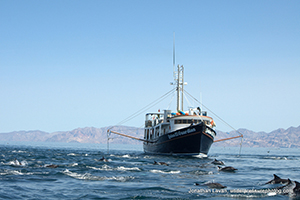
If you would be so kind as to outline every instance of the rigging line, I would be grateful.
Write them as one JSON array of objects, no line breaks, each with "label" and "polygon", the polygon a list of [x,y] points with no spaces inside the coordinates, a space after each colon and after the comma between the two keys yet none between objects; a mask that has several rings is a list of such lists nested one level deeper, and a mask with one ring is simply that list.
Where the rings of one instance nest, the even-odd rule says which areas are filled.
[{"label": "rigging line", "polygon": [[175,93],[173,93],[173,95],[168,105],[167,109],[169,109],[173,100],[175,96]]},{"label": "rigging line", "polygon": [[192,105],[189,101],[187,97],[187,95],[183,95],[186,100],[187,101],[189,106],[191,107]]},{"label": "rigging line", "polygon": [[[143,112],[144,112],[145,108],[143,111],[142,109],[139,113],[135,113],[137,114],[133,116],[129,118],[128,116],[127,120],[123,120],[122,123],[123,124],[130,120],[134,118]],[[162,98],[154,104],[146,108],[149,109],[155,105],[162,101],[170,95],[170,92],[168,95]]]},{"label": "rigging line", "polygon": [[[144,107],[139,110],[128,117],[117,124],[118,125],[120,125],[135,117],[147,108],[151,106],[151,107],[153,106],[158,103],[157,101],[160,100],[159,103],[161,100],[159,99],[164,98],[166,98],[172,91],[173,93],[174,87],[173,89],[169,91],[160,97]],[[112,126],[107,129],[110,129],[114,127],[115,126]],[[152,105],[153,103],[154,105]]]},{"label": "rigging line", "polygon": [[243,137],[241,137],[241,141],[240,145],[239,156],[241,155],[241,151],[242,147]]},{"label": "rigging line", "polygon": [[234,130],[238,133],[243,137],[243,134],[239,132],[239,131],[234,128],[220,117],[212,111],[207,107],[204,105],[194,97],[186,91],[184,92],[186,93],[197,102],[199,103],[205,108],[219,119],[224,123]]}]

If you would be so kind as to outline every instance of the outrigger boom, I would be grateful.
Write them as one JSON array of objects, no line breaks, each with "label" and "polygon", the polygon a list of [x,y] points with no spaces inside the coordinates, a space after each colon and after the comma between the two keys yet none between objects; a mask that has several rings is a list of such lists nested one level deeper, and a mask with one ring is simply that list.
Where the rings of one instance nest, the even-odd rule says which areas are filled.
[{"label": "outrigger boom", "polygon": [[142,139],[128,135],[124,134],[109,130],[107,130],[108,133],[112,133],[126,137],[137,140],[145,142],[150,142],[150,141]]}]

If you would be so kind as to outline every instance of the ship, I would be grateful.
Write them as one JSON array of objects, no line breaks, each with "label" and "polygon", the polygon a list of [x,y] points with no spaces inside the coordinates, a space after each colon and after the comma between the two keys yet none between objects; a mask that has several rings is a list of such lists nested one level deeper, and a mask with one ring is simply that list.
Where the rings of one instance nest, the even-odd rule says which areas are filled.
[{"label": "ship", "polygon": [[216,133],[214,129],[215,125],[213,118],[208,116],[206,111],[202,111],[200,107],[196,107],[194,108],[190,107],[185,111],[183,110],[184,80],[184,67],[178,65],[176,71],[174,71],[174,83],[177,95],[177,108],[175,112],[170,110],[163,110],[163,112],[147,113],[145,117],[145,121],[143,145],[144,152],[148,154],[170,155],[185,156],[207,156],[211,146],[213,144]]},{"label": "ship", "polygon": [[146,113],[145,118],[144,133],[144,137],[143,139],[117,132],[112,130],[112,127],[108,129],[107,134],[108,139],[107,142],[109,142],[111,132],[112,133],[138,140],[143,141],[143,149],[146,154],[168,155],[181,156],[197,156],[206,157],[208,153],[216,135],[214,128],[216,125],[212,117],[207,116],[207,111],[202,111],[200,105],[197,107],[190,107],[185,112],[183,109],[183,98],[185,94],[184,85],[184,67],[178,65],[176,71],[174,65],[174,82],[171,84],[175,86],[170,92],[176,91],[177,95],[176,111],[166,110],[156,112]]}]

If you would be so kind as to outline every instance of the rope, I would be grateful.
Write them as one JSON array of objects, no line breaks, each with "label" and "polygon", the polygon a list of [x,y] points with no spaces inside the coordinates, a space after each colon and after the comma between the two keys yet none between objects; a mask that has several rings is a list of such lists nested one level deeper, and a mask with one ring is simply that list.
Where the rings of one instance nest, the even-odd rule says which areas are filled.
[{"label": "rope", "polygon": [[192,104],[191,104],[187,98],[187,96],[185,95],[183,95],[187,102],[190,107],[191,107]]},{"label": "rope", "polygon": [[175,96],[175,93],[173,93],[173,95],[168,105],[167,109],[169,109],[173,100]]},{"label": "rope", "polygon": [[111,129],[116,126],[123,124],[132,119],[136,117],[140,114],[146,112],[144,111],[152,107],[160,102],[169,96],[174,90],[174,87],[173,89],[169,91],[160,97],[144,107],[134,113],[128,117],[121,121],[116,125],[109,127],[108,130]]}]

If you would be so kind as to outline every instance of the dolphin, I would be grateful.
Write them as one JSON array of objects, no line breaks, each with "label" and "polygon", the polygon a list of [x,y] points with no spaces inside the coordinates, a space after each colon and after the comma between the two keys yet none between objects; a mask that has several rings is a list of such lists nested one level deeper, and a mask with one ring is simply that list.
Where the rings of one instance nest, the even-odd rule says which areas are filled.
[{"label": "dolphin", "polygon": [[[204,185],[210,187],[208,188],[219,189],[226,188],[226,186],[221,185],[223,184],[211,182],[209,183],[202,184]],[[201,185],[199,183],[195,183],[196,187],[197,186]]]},{"label": "dolphin", "polygon": [[163,162],[157,162],[155,160],[153,164],[156,165],[162,165],[169,166],[167,163]]},{"label": "dolphin", "polygon": [[293,195],[295,194],[294,191],[295,187],[296,189],[296,184],[295,182],[290,180],[291,179],[287,179],[287,184],[283,186],[275,188],[280,191],[280,194],[287,195]]},{"label": "dolphin", "polygon": [[285,184],[289,182],[288,179],[282,179],[278,176],[275,174],[273,174],[274,178],[274,179],[271,180],[264,184]]},{"label": "dolphin", "polygon": [[223,184],[217,183],[205,183],[207,184],[203,184],[209,187],[210,188],[219,189],[226,188],[226,186],[221,185]]},{"label": "dolphin", "polygon": [[292,181],[289,179],[288,178],[288,183],[285,185],[281,187],[280,187],[276,189],[282,190],[282,194],[292,196],[290,197],[295,197],[300,195],[300,183],[297,181]]},{"label": "dolphin", "polygon": [[99,161],[107,162],[109,161],[105,158],[103,156],[100,160],[99,158]]},{"label": "dolphin", "polygon": [[288,189],[293,189],[295,184],[295,183],[288,178],[286,184],[282,186],[275,188],[279,190],[283,189],[287,190]]},{"label": "dolphin", "polygon": [[51,168],[57,168],[58,166],[59,165],[49,164],[51,165],[47,165],[44,167]]},{"label": "dolphin", "polygon": [[295,182],[295,186],[293,190],[294,193],[299,194],[300,194],[300,183],[297,181],[293,181]]},{"label": "dolphin", "polygon": [[22,166],[22,163],[15,158],[14,163],[14,165],[18,165]]},{"label": "dolphin", "polygon": [[217,165],[225,165],[223,161],[215,159],[213,159],[215,160],[211,162],[212,164]]},{"label": "dolphin", "polygon": [[234,171],[238,169],[235,168],[230,166],[223,167],[217,166],[219,171],[230,172],[236,172]]},{"label": "dolphin", "polygon": [[271,195],[273,196],[277,194],[288,195],[291,197],[296,197],[296,196],[298,197],[300,193],[300,183],[296,181],[291,181],[288,177],[286,184],[282,186],[276,188],[277,190],[277,192],[273,192],[268,194],[270,197]]}]

